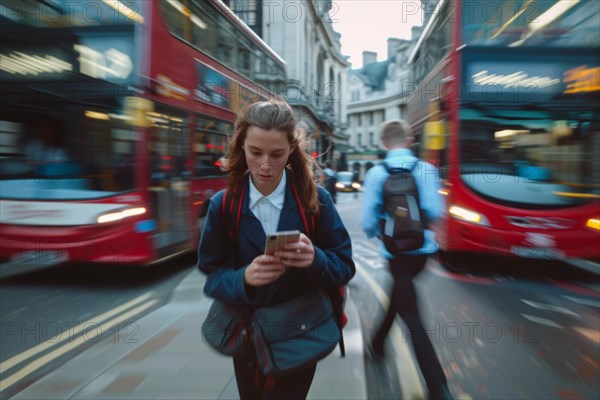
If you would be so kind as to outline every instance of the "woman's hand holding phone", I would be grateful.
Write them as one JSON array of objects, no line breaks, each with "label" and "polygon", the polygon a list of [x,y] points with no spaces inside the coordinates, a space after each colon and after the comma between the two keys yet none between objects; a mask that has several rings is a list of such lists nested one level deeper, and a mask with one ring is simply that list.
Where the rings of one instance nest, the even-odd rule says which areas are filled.
[{"label": "woman's hand holding phone", "polygon": [[283,250],[276,250],[273,254],[282,260],[284,264],[292,267],[305,268],[312,266],[315,257],[315,253],[313,245],[310,239],[305,234],[301,233],[299,241],[294,243],[287,244]]},{"label": "woman's hand holding phone", "polygon": [[251,286],[258,287],[266,285],[275,281],[285,272],[285,266],[281,259],[281,258],[271,255],[262,255],[255,258],[251,264],[246,269],[244,275],[245,283]]},{"label": "woman's hand holding phone", "polygon": [[255,258],[251,264],[246,269],[244,275],[245,283],[251,286],[258,287],[266,285],[275,281],[281,277],[285,271],[286,266],[301,268],[308,268],[313,264],[315,255],[314,248],[310,239],[305,234],[300,233],[299,240],[295,242],[286,244],[282,249],[275,250],[273,255],[264,254]]}]

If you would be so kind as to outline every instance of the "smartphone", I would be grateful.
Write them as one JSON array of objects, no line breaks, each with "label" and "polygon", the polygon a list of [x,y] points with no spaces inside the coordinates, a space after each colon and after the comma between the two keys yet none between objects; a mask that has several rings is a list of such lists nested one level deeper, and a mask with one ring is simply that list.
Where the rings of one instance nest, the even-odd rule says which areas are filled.
[{"label": "smartphone", "polygon": [[285,245],[296,242],[299,242],[300,238],[300,231],[296,230],[291,231],[284,231],[268,234],[266,238],[265,254],[272,255],[276,249],[277,250],[283,249]]}]

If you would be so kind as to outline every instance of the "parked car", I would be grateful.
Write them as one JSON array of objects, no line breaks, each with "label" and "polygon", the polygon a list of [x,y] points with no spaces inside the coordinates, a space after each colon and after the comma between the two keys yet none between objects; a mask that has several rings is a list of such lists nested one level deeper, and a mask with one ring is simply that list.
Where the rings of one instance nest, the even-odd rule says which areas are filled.
[{"label": "parked car", "polygon": [[354,181],[354,173],[347,171],[341,171],[337,172],[336,176],[338,180],[336,184],[336,188],[338,191],[349,192],[355,192],[359,190],[361,186],[360,183]]}]

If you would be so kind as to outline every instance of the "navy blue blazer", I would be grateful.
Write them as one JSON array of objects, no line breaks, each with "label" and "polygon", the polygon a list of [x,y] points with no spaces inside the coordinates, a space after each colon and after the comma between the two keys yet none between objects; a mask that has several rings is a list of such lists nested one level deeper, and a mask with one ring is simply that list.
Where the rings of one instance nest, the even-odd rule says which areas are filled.
[{"label": "navy blue blazer", "polygon": [[[355,266],[353,261],[350,237],[339,216],[330,196],[325,189],[318,187],[318,196],[320,204],[320,211],[316,229],[311,238],[315,251],[315,260],[310,268],[290,268],[275,282],[258,288],[244,285],[244,269],[258,256],[264,253],[266,235],[260,222],[249,209],[249,189],[246,189],[242,208],[237,249],[225,230],[221,215],[222,199],[225,191],[218,192],[211,200],[198,251],[198,269],[207,275],[204,291],[209,296],[230,303],[245,303],[254,308],[281,303],[326,285],[343,286],[355,275]],[[288,175],[284,203],[278,225],[278,231],[299,230],[306,234],[294,195],[291,188],[292,177]]]}]

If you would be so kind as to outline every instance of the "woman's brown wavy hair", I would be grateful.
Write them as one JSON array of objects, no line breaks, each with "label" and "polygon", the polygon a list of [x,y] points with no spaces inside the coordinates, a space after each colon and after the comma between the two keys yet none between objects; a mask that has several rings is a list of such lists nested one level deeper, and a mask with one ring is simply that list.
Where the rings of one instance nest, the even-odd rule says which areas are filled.
[{"label": "woman's brown wavy hair", "polygon": [[243,183],[248,169],[244,151],[242,147],[245,142],[247,131],[250,126],[256,126],[266,130],[277,130],[285,133],[292,148],[296,148],[291,153],[287,161],[286,169],[292,173],[292,178],[297,185],[299,195],[305,210],[316,213],[319,209],[316,184],[313,172],[316,164],[314,159],[308,153],[308,139],[302,130],[297,129],[297,122],[292,109],[287,103],[281,100],[256,102],[245,107],[239,112],[235,123],[232,137],[229,144],[229,156],[223,159],[223,169],[229,173],[228,180],[228,189],[231,193]]}]

